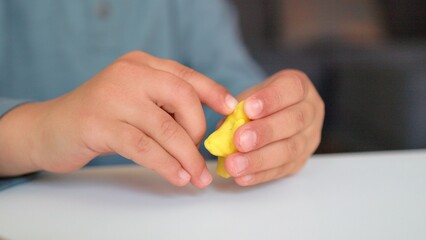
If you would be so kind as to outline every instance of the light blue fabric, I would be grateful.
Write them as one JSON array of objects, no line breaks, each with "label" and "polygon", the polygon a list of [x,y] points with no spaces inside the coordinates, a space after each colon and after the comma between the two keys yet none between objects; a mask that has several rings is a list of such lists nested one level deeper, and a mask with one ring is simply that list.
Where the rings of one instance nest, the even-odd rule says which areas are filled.
[{"label": "light blue fabric", "polygon": [[[23,101],[41,101],[57,97],[75,88],[104,68],[118,57],[131,50],[141,50],[159,57],[174,59],[201,72],[224,85],[235,95],[263,79],[263,74],[248,55],[240,41],[234,12],[227,2],[220,0],[125,0],[121,1],[105,0],[76,0],[72,1],[60,0],[0,0],[0,115]],[[208,132],[212,131],[220,116],[206,109],[206,116],[208,123]],[[117,162],[117,158],[110,156],[100,162],[96,160],[92,164]]]}]

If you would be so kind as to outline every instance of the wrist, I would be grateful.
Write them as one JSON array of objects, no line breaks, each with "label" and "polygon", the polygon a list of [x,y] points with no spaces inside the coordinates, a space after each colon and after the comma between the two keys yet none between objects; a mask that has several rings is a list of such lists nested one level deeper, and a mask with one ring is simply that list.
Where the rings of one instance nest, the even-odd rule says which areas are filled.
[{"label": "wrist", "polygon": [[47,102],[41,102],[39,103],[25,103],[14,108],[0,118],[0,152],[2,153],[0,156],[0,176],[10,176],[19,175],[40,170],[42,169],[35,164],[34,158],[38,155],[35,147],[37,142],[41,140],[36,132],[40,126],[40,120],[46,111],[46,105],[50,104]]}]

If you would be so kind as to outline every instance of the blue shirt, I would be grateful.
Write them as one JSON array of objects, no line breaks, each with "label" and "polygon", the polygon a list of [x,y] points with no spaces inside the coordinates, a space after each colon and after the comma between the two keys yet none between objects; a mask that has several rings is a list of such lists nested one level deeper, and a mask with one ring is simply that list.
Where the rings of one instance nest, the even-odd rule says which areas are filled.
[{"label": "blue shirt", "polygon": [[[231,6],[224,0],[127,0],[120,1],[108,0],[40,0],[36,1],[14,0],[0,0],[0,116],[23,101],[41,101],[57,97],[79,86],[123,54],[132,50],[140,50],[159,57],[173,59],[206,75],[225,86],[234,95],[262,80],[264,76],[257,66],[248,55],[240,40],[235,14]],[[208,126],[208,133],[212,131],[220,116],[209,109],[205,109]],[[116,156],[94,161],[90,164],[120,162]]]}]

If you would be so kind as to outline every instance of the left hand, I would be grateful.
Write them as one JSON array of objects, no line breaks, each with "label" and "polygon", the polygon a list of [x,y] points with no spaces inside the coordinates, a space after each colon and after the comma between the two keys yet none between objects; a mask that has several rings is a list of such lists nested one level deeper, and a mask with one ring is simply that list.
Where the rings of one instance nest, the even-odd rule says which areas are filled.
[{"label": "left hand", "polygon": [[272,76],[260,84],[249,89],[238,96],[239,101],[245,99],[244,111],[252,121],[239,128],[234,135],[234,143],[239,152],[228,156],[225,163],[226,169],[235,179],[236,183],[243,186],[253,185],[273,180],[293,174],[299,171],[317,148],[320,142],[324,115],[324,103],[308,77],[302,72],[294,70],[283,70]]}]

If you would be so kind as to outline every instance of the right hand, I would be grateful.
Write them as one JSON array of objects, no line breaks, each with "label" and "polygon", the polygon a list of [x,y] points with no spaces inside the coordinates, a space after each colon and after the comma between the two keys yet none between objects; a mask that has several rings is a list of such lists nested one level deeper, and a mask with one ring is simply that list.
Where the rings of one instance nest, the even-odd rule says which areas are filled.
[{"label": "right hand", "polygon": [[[157,172],[174,185],[182,186],[190,182],[197,187],[202,188],[208,185],[212,179],[204,160],[197,148],[205,133],[206,125],[201,103],[224,115],[231,113],[237,102],[224,87],[205,76],[172,60],[162,59],[137,51],[124,55],[91,79],[74,90],[58,98],[45,102],[25,104],[9,112],[0,121],[0,150],[8,152],[4,155],[8,160],[10,172],[2,175],[17,174],[39,170],[45,170],[55,172],[67,172],[79,169],[95,157],[103,154],[116,153]],[[20,168],[18,162],[31,161]],[[24,149],[30,154],[19,154]],[[2,141],[6,138],[13,141]],[[17,166],[13,167],[15,159]]]}]

